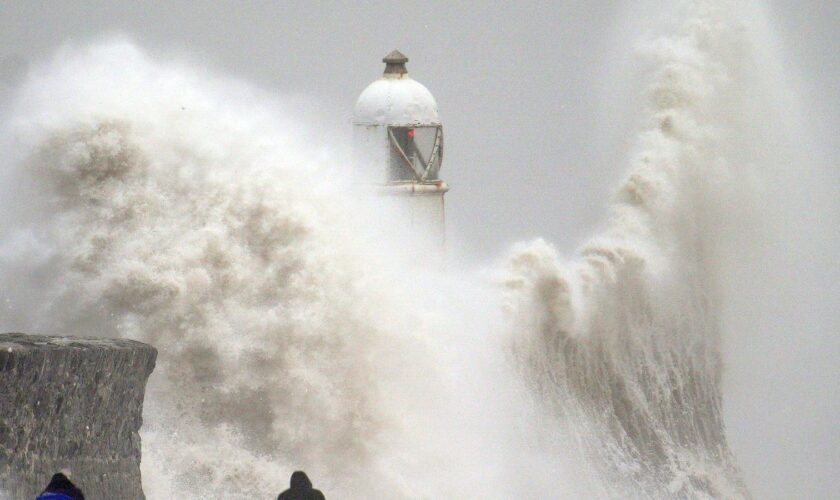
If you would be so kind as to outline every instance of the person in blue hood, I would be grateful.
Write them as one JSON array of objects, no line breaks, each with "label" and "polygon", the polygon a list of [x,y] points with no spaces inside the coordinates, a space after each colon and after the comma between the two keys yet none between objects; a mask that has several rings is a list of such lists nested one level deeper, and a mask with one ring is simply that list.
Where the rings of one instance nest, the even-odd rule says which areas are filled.
[{"label": "person in blue hood", "polygon": [[277,500],[326,500],[322,492],[312,487],[312,484],[307,475],[302,471],[296,471],[291,475],[290,484],[290,488],[282,492],[277,498]]},{"label": "person in blue hood", "polygon": [[59,472],[53,475],[49,483],[43,493],[36,498],[36,500],[84,500],[85,498],[81,490],[72,483],[65,474]]}]

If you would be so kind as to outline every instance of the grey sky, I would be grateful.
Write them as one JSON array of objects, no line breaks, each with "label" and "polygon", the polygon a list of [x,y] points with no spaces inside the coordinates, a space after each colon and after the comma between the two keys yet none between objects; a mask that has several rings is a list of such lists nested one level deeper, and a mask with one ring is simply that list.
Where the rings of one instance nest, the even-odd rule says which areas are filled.
[{"label": "grey sky", "polygon": [[[381,56],[397,47],[410,57],[410,73],[430,88],[439,102],[447,137],[447,155],[442,176],[454,187],[447,201],[452,235],[483,256],[495,255],[504,243],[541,235],[560,241],[581,237],[600,218],[604,197],[617,172],[593,136],[599,117],[598,89],[590,84],[601,76],[606,46],[604,35],[615,21],[615,8],[582,8],[583,3],[560,7],[549,4],[520,7],[474,7],[432,3],[359,3],[350,8],[339,3],[323,5],[232,2],[169,2],[153,6],[75,3],[50,8],[26,1],[0,15],[1,47],[8,55],[31,59],[44,56],[66,39],[82,40],[105,33],[126,33],[153,52],[175,53],[282,94],[301,93],[319,100],[319,116],[328,131],[347,123],[357,94],[382,72]],[[574,178],[572,191],[564,189],[568,177]],[[569,214],[563,217],[545,217],[549,214]]]},{"label": "grey sky", "polygon": [[[347,123],[357,94],[381,72],[381,56],[397,47],[410,57],[409,71],[438,98],[447,138],[447,155],[441,176],[454,188],[447,199],[452,239],[470,253],[491,258],[509,243],[540,235],[571,251],[603,218],[605,200],[624,168],[624,151],[633,132],[633,96],[616,85],[627,83],[632,46],[641,30],[630,21],[641,7],[625,1],[513,2],[509,3],[432,1],[428,2],[110,2],[45,2],[27,1],[0,2],[0,72],[9,79],[20,73],[24,62],[44,57],[66,40],[80,42],[107,34],[126,34],[155,54],[175,55],[285,95],[302,94],[318,102],[317,115],[328,131]],[[840,57],[834,48],[840,8],[831,2],[789,5],[777,2],[773,16],[788,44],[784,49],[793,69],[802,70],[811,103],[836,121],[840,91]]]},{"label": "grey sky", "polygon": [[[349,121],[356,96],[382,72],[381,57],[396,47],[408,55],[411,75],[428,87],[438,100],[445,131],[447,152],[441,176],[453,187],[446,200],[451,239],[468,254],[493,259],[510,243],[542,235],[569,254],[604,220],[605,202],[626,166],[625,154],[633,134],[638,100],[631,46],[646,29],[639,19],[656,19],[659,9],[651,2],[592,0],[541,2],[298,2],[186,1],[150,2],[53,2],[0,0],[0,92],[6,93],[23,74],[28,64],[48,56],[67,39],[79,42],[109,34],[126,34],[153,54],[186,58],[215,72],[231,75],[282,95],[299,95],[314,103],[312,114],[328,134],[343,130],[349,138]],[[840,1],[768,1],[769,20],[779,40],[778,50],[813,127],[814,141],[829,164],[840,164],[837,131],[840,126],[840,51],[836,45],[840,26]],[[808,481],[805,465],[781,479],[774,469],[750,476],[769,483],[755,490],[764,498],[772,485],[790,487],[775,493],[826,493],[826,488],[797,489],[796,481]],[[837,437],[825,408],[839,407],[837,394],[824,396],[833,402],[816,411],[825,427],[808,438],[814,441]],[[831,441],[817,454],[824,473],[840,466],[839,442]],[[786,421],[781,417],[771,423],[756,420],[758,439],[773,439],[766,431],[783,429]],[[814,328],[836,328],[839,322],[835,313]],[[781,366],[795,372],[806,359],[804,350],[796,366]],[[837,373],[837,363],[824,374]],[[836,340],[824,348],[837,350]],[[837,170],[830,180],[838,184]],[[828,249],[836,258],[837,247]]]}]

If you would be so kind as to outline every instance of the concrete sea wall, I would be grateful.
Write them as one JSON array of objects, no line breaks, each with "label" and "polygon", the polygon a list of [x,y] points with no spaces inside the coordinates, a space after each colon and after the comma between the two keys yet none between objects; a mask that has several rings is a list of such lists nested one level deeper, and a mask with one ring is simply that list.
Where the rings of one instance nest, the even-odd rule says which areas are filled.
[{"label": "concrete sea wall", "polygon": [[82,489],[88,499],[143,499],[140,472],[141,453],[139,431],[142,424],[142,409],[146,382],[154,367],[157,351],[151,346],[131,340],[54,337],[8,333],[0,335],[0,490],[14,499],[33,498],[42,490],[54,472],[64,469],[70,471],[72,481]]}]

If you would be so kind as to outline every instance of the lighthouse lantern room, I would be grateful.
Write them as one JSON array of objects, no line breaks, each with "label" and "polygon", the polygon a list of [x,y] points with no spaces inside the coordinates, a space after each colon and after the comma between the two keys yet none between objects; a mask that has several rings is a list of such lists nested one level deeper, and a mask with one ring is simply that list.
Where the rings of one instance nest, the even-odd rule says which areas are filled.
[{"label": "lighthouse lantern room", "polygon": [[397,206],[404,214],[404,224],[414,233],[422,236],[442,248],[445,239],[444,196],[449,187],[439,177],[444,151],[443,132],[435,99],[425,86],[409,77],[406,67],[407,57],[395,50],[382,59],[386,66],[382,77],[372,83],[361,93],[354,108],[353,123],[356,168],[366,177],[381,187],[383,194],[398,197]]}]

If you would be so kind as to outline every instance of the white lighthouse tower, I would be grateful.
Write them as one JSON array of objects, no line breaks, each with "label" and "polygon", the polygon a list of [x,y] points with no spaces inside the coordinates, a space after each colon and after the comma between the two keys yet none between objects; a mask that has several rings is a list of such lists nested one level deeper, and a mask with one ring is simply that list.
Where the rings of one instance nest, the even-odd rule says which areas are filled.
[{"label": "white lighthouse tower", "polygon": [[449,188],[439,177],[443,154],[443,134],[436,101],[426,87],[409,77],[406,68],[407,57],[395,49],[382,59],[386,65],[383,76],[369,85],[359,96],[354,109],[353,121],[356,168],[379,188],[382,194],[392,201],[388,206],[395,210],[400,233],[415,240],[427,242],[426,249],[430,254],[442,255],[445,243],[445,226],[444,195]]}]

